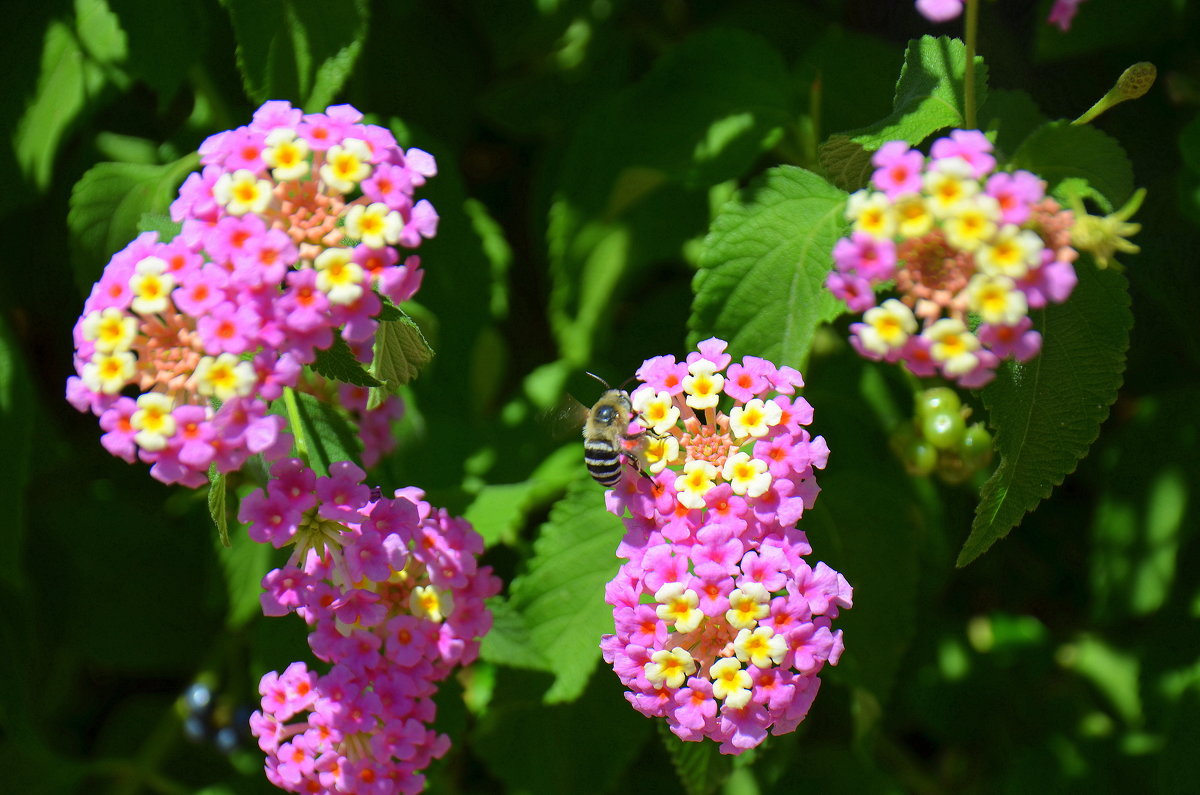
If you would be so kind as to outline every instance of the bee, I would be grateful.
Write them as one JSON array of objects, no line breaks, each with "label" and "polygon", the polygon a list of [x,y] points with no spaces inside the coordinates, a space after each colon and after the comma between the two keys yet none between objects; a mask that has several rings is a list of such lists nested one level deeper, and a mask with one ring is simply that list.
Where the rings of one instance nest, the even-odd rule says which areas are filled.
[{"label": "bee", "polygon": [[[591,476],[602,485],[610,488],[620,481],[623,455],[628,458],[640,474],[647,476],[641,459],[647,442],[647,431],[628,434],[628,428],[634,414],[629,393],[623,389],[609,387],[602,379],[588,373],[605,385],[606,390],[587,413],[583,428],[584,448],[584,461]],[[626,442],[633,442],[632,448],[626,446]]]}]

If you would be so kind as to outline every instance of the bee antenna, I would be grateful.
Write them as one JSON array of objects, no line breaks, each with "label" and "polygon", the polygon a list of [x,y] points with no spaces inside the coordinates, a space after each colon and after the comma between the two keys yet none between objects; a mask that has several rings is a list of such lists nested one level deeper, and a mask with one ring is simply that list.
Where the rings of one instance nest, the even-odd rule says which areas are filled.
[{"label": "bee antenna", "polygon": [[611,389],[607,381],[600,377],[590,372],[585,371],[585,374],[591,377],[599,382],[607,389]]},{"label": "bee antenna", "polygon": [[630,376],[621,383],[620,388],[623,389],[632,381],[637,377],[636,374]]}]

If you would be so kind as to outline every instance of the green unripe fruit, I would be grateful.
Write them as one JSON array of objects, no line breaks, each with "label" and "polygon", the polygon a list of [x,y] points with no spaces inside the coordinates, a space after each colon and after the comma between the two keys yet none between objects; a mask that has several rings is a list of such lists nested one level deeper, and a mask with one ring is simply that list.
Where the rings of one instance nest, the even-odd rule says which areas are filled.
[{"label": "green unripe fruit", "polygon": [[984,468],[990,464],[993,454],[993,438],[982,423],[975,423],[966,429],[958,452],[968,467],[975,471]]},{"label": "green unripe fruit", "polygon": [[960,413],[961,405],[960,398],[953,389],[946,387],[937,387],[925,391],[917,396],[916,405],[916,415],[918,419],[922,419],[933,413],[944,412]]},{"label": "green unripe fruit", "polygon": [[926,476],[932,473],[938,464],[938,451],[930,444],[924,440],[913,438],[910,443],[902,458],[906,470],[909,474],[917,476]]},{"label": "green unripe fruit", "polygon": [[949,450],[957,448],[965,437],[965,422],[961,414],[957,411],[939,411],[925,414],[921,422],[922,434],[929,443],[940,450]]}]

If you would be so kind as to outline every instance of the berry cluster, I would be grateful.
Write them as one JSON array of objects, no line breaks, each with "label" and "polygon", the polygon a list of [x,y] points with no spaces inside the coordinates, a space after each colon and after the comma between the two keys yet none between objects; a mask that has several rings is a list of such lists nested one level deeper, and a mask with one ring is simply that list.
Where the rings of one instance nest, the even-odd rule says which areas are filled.
[{"label": "berry cluster", "polygon": [[330,477],[318,477],[298,459],[277,461],[266,488],[244,499],[239,515],[256,541],[295,548],[286,565],[265,575],[261,600],[266,616],[298,612],[310,626],[309,647],[330,669],[323,675],[296,661],[282,673],[269,672],[261,680],[262,709],[251,717],[251,729],[266,755],[266,776],[274,785],[292,792],[398,793],[419,792],[424,786],[423,768],[449,748],[449,738],[428,728],[435,716],[436,683],[477,658],[480,638],[491,628],[491,615],[483,601],[499,592],[501,582],[475,560],[484,548],[482,539],[467,522],[430,507],[419,489],[402,489],[389,499],[373,493],[362,482],[364,472],[346,461],[330,466]]},{"label": "berry cluster", "polygon": [[[1073,214],[1045,195],[1045,182],[1027,171],[997,172],[991,144],[981,132],[957,130],[933,144],[929,158],[900,141],[886,143],[873,156],[872,188],[852,193],[845,212],[854,225],[850,236],[839,240],[833,251],[836,269],[827,278],[827,287],[863,319],[851,326],[853,346],[866,358],[904,363],[912,373],[923,377],[938,374],[967,388],[977,388],[990,381],[1001,358],[1027,361],[1040,353],[1041,335],[1033,329],[1028,310],[1066,301],[1075,285],[1075,250],[1069,244]],[[896,294],[877,303],[875,289],[890,286]]]},{"label": "berry cluster", "polygon": [[892,436],[890,445],[912,475],[926,476],[935,472],[945,483],[956,484],[963,482],[991,464],[993,452],[992,436],[982,423],[966,424],[972,409],[962,405],[959,397],[953,390],[945,387],[936,387],[920,393],[917,398],[914,421],[903,426]]},{"label": "berry cluster", "polygon": [[841,631],[832,629],[831,620],[852,604],[852,590],[843,576],[821,562],[811,568],[803,559],[812,549],[796,524],[818,495],[813,468],[824,468],[829,448],[803,428],[812,421],[812,407],[793,392],[804,384],[798,372],[751,356],[734,365],[723,341],[710,338],[681,363],[666,355],[647,360],[636,374],[644,384],[632,393],[637,425],[649,431],[648,477],[626,471],[622,481],[606,497],[609,510],[625,517],[627,532],[617,552],[626,561],[605,592],[614,610],[615,633],[602,638],[602,652],[628,690],[626,699],[644,715],[665,718],[672,732],[684,740],[714,739],[723,753],[736,754],[758,745],[768,733],[789,733],[804,719],[820,684],[817,675],[826,662],[836,664],[843,649]]},{"label": "berry cluster", "polygon": [[76,375],[68,380],[67,397],[76,408],[99,415],[105,449],[130,462],[138,458],[152,465],[151,474],[162,482],[201,486],[211,465],[221,472],[238,470],[250,453],[276,459],[290,448],[281,418],[267,414],[267,403],[298,382],[302,364],[308,364],[340,334],[360,360],[368,362],[383,296],[395,303],[409,299],[423,278],[416,255],[401,261],[398,246],[413,248],[436,232],[437,214],[426,200],[414,201],[413,191],[437,171],[432,156],[417,149],[402,150],[386,128],[361,123],[361,113],[345,105],[306,115],[282,101],[264,103],[249,125],[212,136],[200,148],[203,170],[187,177],[170,212],[182,231],[169,242],[146,232],[112,257],[88,298],[74,331]]}]

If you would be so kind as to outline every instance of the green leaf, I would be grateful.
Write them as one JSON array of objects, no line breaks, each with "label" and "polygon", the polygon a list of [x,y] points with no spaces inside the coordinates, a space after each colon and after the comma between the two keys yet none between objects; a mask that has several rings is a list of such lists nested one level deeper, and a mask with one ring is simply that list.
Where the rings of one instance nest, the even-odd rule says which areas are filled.
[{"label": "green leaf", "polygon": [[693,286],[695,296],[689,326],[693,341],[713,335],[729,341],[731,351],[748,352],[798,367],[806,360],[816,327],[839,316],[844,306],[824,288],[824,280],[832,265],[831,249],[846,227],[843,212],[846,194],[810,172],[789,165],[772,169],[720,209],[706,240]]},{"label": "green leaf", "polygon": [[488,546],[498,543],[514,543],[531,512],[547,503],[553,494],[561,493],[577,475],[581,466],[581,448],[577,442],[560,448],[545,458],[527,480],[515,483],[488,484],[481,489],[463,515],[481,535]]},{"label": "green leaf", "polygon": [[95,281],[108,258],[137,237],[144,214],[165,215],[183,178],[198,166],[198,155],[191,154],[169,164],[153,165],[103,162],[89,169],[73,187],[67,221],[71,236],[73,265],[77,282],[84,291]]},{"label": "green leaf", "polygon": [[[896,87],[892,113],[880,121],[861,129],[845,132],[849,137],[869,150],[876,150],[889,140],[901,140],[916,145],[940,129],[965,126],[964,98],[966,49],[961,40],[945,37],[924,36],[909,43]],[[976,56],[975,82],[976,106],[982,105],[987,98],[987,69],[981,57]]]},{"label": "green leaf", "polygon": [[958,555],[957,566],[965,566],[1006,535],[1072,471],[1097,437],[1122,380],[1132,318],[1126,280],[1116,271],[1077,267],[1079,282],[1068,302],[1032,313],[1044,337],[1041,355],[1025,365],[1006,363],[983,393],[991,427],[996,428],[995,445],[1001,464],[984,485],[970,535]]},{"label": "green leaf", "polygon": [[1051,192],[1066,180],[1084,180],[1094,189],[1106,196],[1113,206],[1120,207],[1131,196],[1134,186],[1132,166],[1122,147],[1117,141],[1101,131],[1086,125],[1075,126],[1063,120],[1044,124],[1026,138],[1014,155],[1012,163],[1014,167],[1030,170],[1045,180]]},{"label": "green leaf", "polygon": [[371,376],[350,349],[341,334],[335,334],[333,344],[327,349],[319,350],[313,363],[310,365],[313,371],[326,378],[336,381],[364,387],[381,387],[383,383]]},{"label": "green leaf", "polygon": [[382,401],[384,394],[395,394],[400,387],[416,378],[422,368],[432,360],[434,353],[415,321],[402,312],[400,318],[393,321],[381,320],[375,336],[374,354],[369,373],[377,380],[368,402],[368,408],[372,408]]},{"label": "green leaf", "polygon": [[206,48],[209,17],[206,4],[183,3],[159,3],[147,4],[139,0],[107,0],[119,16],[122,28],[128,33],[128,66],[131,72],[165,98],[170,98],[185,78],[189,69],[200,60]]},{"label": "green leaf", "polygon": [[694,742],[685,742],[670,732],[665,722],[657,720],[658,732],[664,747],[667,752],[684,791],[690,795],[708,795],[718,789],[729,776],[733,769],[732,757],[720,753],[718,744],[706,741]]},{"label": "green leaf", "polygon": [[790,81],[781,57],[764,41],[741,31],[713,30],[690,37],[666,53],[643,80],[601,104],[581,120],[564,160],[547,230],[553,286],[550,298],[550,319],[562,354],[579,366],[591,360],[594,340],[607,338],[604,329],[618,296],[636,270],[655,260],[681,257],[681,241],[699,234],[707,214],[706,188],[745,173],[762,153],[776,144],[793,115]]},{"label": "green leaf", "polygon": [[232,543],[217,551],[224,577],[229,606],[225,624],[229,630],[237,630],[261,614],[262,579],[271,568],[274,551],[271,545],[253,541],[244,530],[233,534]]},{"label": "green leaf", "polygon": [[290,428],[296,436],[298,447],[307,453],[308,464],[319,477],[327,476],[330,464],[341,461],[350,461],[361,467],[361,443],[345,418],[332,406],[307,393],[298,393],[290,391],[284,394],[294,396],[294,403],[289,404],[289,416],[294,418]]},{"label": "green leaf", "polygon": [[979,108],[978,119],[979,129],[986,133],[993,142],[997,151],[1001,156],[1014,153],[1031,132],[1044,124],[1047,120],[1032,98],[1025,91],[1003,90],[993,90],[988,93],[987,101]]},{"label": "green leaf", "polygon": [[85,54],[71,28],[56,20],[46,29],[39,77],[35,95],[17,124],[13,142],[16,158],[23,174],[38,190],[44,190],[50,183],[55,159],[60,143],[68,130],[88,108],[88,99],[98,95],[107,83],[106,71]]},{"label": "green leaf", "polygon": [[822,170],[828,181],[841,190],[851,192],[867,187],[874,170],[871,160],[873,153],[844,135],[833,135],[818,147],[818,155]]},{"label": "green leaf", "polygon": [[[600,655],[599,637],[612,629],[612,609],[604,601],[604,586],[616,574],[620,563],[613,553],[623,533],[620,521],[605,510],[602,491],[589,479],[581,477],[573,483],[565,497],[554,505],[547,522],[542,526],[526,571],[511,582],[509,608],[523,618],[534,653],[557,678],[543,698],[547,704],[574,700],[582,693]],[[505,664],[506,660],[488,655],[490,661]]]},{"label": "green leaf", "polygon": [[159,213],[143,213],[137,224],[138,233],[150,231],[157,232],[159,236],[159,240],[163,242],[169,242],[182,231],[182,224],[173,221],[168,215]]},{"label": "green leaf", "polygon": [[228,520],[226,502],[226,491],[227,483],[225,474],[216,472],[215,468],[210,468],[209,476],[210,480],[207,501],[209,513],[218,532],[218,537],[222,547],[229,548],[231,545],[228,527]]},{"label": "green leaf", "polygon": [[335,9],[320,0],[222,0],[229,12],[237,41],[237,62],[247,94],[258,103],[273,99],[291,99],[309,111],[323,110],[337,95],[351,73],[367,35],[369,8],[366,0],[338,4]]}]

